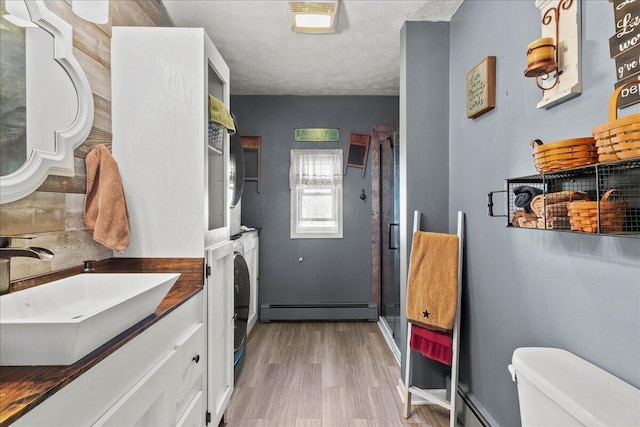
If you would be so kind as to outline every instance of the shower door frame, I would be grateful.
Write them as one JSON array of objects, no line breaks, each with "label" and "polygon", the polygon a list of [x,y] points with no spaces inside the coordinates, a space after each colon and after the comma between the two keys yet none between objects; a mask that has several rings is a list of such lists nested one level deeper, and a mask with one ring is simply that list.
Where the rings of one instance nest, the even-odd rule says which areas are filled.
[{"label": "shower door frame", "polygon": [[370,161],[371,167],[371,180],[372,232],[372,247],[371,302],[377,304],[379,317],[378,324],[399,365],[400,363],[400,350],[394,339],[392,330],[384,317],[380,315],[382,308],[381,282],[382,278],[381,253],[382,230],[381,226],[382,216],[380,209],[380,203],[382,195],[380,193],[382,172],[380,169],[381,144],[386,143],[389,137],[393,137],[394,132],[398,129],[398,125],[374,125],[372,128],[370,149],[371,157]]}]

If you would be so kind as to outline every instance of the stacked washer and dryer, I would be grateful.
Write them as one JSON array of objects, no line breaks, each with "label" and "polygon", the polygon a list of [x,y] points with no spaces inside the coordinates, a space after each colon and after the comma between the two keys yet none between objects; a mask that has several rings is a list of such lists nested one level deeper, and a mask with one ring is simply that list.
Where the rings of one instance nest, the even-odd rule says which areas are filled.
[{"label": "stacked washer and dryer", "polygon": [[250,298],[250,283],[249,270],[244,255],[244,248],[240,233],[241,215],[241,201],[244,185],[244,153],[235,115],[234,118],[236,132],[230,137],[229,168],[230,179],[229,189],[230,211],[230,232],[234,247],[234,256],[233,260],[234,266],[234,377],[236,382],[242,370],[246,354],[246,345]]},{"label": "stacked washer and dryer", "polygon": [[244,255],[244,246],[240,235],[233,235],[234,253],[233,259],[234,269],[234,375],[235,381],[237,381],[243,367],[246,353],[246,345],[248,326],[250,295],[250,279],[248,267]]}]

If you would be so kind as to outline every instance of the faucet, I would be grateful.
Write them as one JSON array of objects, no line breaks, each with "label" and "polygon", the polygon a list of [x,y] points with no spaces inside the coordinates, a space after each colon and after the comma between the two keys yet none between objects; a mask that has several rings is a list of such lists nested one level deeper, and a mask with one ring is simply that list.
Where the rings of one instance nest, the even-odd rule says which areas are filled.
[{"label": "faucet", "polygon": [[0,295],[6,294],[10,292],[10,259],[16,257],[24,257],[37,258],[43,260],[51,260],[54,256],[53,252],[45,248],[39,247],[11,247],[12,239],[32,239],[36,236],[0,236]]}]

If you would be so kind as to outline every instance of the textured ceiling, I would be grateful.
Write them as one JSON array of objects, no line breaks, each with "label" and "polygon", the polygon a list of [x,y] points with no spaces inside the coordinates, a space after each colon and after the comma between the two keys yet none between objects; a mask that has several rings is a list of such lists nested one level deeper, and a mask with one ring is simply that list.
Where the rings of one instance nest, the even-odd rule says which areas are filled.
[{"label": "textured ceiling", "polygon": [[161,0],[166,24],[181,27],[204,27],[231,69],[231,93],[235,95],[399,95],[400,43],[400,31],[405,21],[449,21],[463,0],[400,1],[364,0],[341,0],[337,20],[337,32],[330,34],[301,34],[292,32],[288,1],[246,0]]}]

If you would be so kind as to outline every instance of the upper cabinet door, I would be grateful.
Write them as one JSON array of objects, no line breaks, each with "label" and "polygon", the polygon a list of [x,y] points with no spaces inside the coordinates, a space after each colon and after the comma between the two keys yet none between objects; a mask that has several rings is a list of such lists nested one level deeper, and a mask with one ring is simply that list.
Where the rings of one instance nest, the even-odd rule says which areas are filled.
[{"label": "upper cabinet door", "polygon": [[130,216],[131,235],[129,247],[122,257],[201,257],[205,248],[229,239],[228,167],[229,155],[229,138],[225,131],[220,150],[213,151],[208,148],[209,95],[215,96],[229,109],[229,68],[202,28],[131,27],[112,27],[112,102],[113,154],[119,165]]}]

